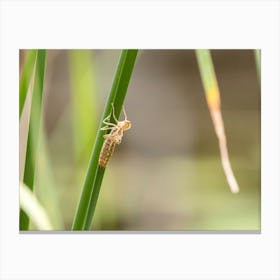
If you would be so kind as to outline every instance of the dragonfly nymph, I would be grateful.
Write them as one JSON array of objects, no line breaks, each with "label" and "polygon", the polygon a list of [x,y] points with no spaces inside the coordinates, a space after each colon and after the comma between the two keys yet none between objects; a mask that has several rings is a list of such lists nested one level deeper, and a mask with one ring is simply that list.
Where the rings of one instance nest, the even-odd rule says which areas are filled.
[{"label": "dragonfly nymph", "polygon": [[[105,139],[99,157],[99,166],[103,168],[105,168],[113,153],[115,148],[116,144],[120,144],[123,136],[124,132],[125,131],[131,128],[131,123],[128,119],[127,121],[127,116],[124,108],[123,106],[123,110],[125,118],[123,121],[118,121],[115,116],[113,102],[112,105],[112,113],[103,120],[103,123],[106,125],[100,129],[103,130],[110,130],[110,133],[103,136]],[[110,118],[113,113],[113,117],[116,123],[117,124],[111,123],[109,122]]]}]

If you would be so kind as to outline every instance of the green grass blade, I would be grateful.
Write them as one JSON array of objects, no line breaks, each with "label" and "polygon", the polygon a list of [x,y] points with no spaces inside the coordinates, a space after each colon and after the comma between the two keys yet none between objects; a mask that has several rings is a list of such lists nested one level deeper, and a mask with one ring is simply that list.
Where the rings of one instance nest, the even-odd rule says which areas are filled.
[{"label": "green grass blade", "polygon": [[36,172],[34,182],[35,187],[34,189],[34,193],[45,209],[54,230],[62,230],[65,228],[64,226],[62,214],[57,185],[54,174],[53,166],[50,155],[49,150],[47,138],[45,131],[43,126],[41,126],[39,136],[39,140],[37,154]]},{"label": "green grass blade", "polygon": [[219,89],[210,51],[201,49],[203,50],[196,50],[196,55],[200,72],[208,106],[210,112],[214,127],[219,143],[220,152],[221,156],[221,160],[225,175],[231,191],[234,193],[239,193],[239,187],[233,172],[230,164],[227,146],[223,120],[221,110],[220,94]]},{"label": "green grass blade", "polygon": [[254,52],[255,59],[257,71],[258,76],[260,82],[261,80],[261,50],[259,49],[255,49]]},{"label": "green grass blade", "polygon": [[72,116],[74,143],[74,148],[76,161],[79,160],[86,163],[88,161],[94,140],[98,124],[97,117],[97,98],[94,77],[93,50],[69,50],[69,60],[71,91],[71,102],[73,115]]},{"label": "green grass blade", "polygon": [[[28,134],[26,154],[23,182],[33,191],[34,178],[35,166],[37,149],[38,145],[38,138],[41,120],[42,102],[44,83],[45,72],[46,60],[46,50],[38,50],[36,60],[34,86],[33,90],[31,108]],[[28,230],[29,224],[29,219],[25,212],[21,210],[20,215],[20,230]]]},{"label": "green grass blade", "polygon": [[41,203],[40,203],[35,195],[25,184],[21,183],[20,186],[20,207],[27,213],[31,220],[36,226],[39,230],[53,230],[53,226],[52,226],[49,218],[47,213]]},{"label": "green grass blade", "polygon": [[89,230],[91,222],[95,209],[105,169],[99,168],[98,164],[98,160],[104,139],[103,135],[107,132],[99,130],[102,126],[102,122],[105,117],[108,116],[111,111],[111,103],[114,103],[115,114],[118,119],[120,114],[126,94],[131,75],[133,70],[138,50],[123,50],[119,62],[112,87],[110,94],[107,100],[105,108],[99,127],[95,143],[89,164],[83,188],[72,227],[72,230]]},{"label": "green grass blade", "polygon": [[102,182],[105,171],[105,169],[98,166],[98,168],[96,176],[94,181],[94,185],[89,205],[88,214],[87,213],[84,229],[89,230],[91,227],[92,222],[96,206],[98,197],[99,197],[99,194]]},{"label": "green grass blade", "polygon": [[37,51],[35,50],[29,50],[27,53],[22,72],[20,81],[19,100],[19,118],[21,118],[21,116],[25,102],[26,97],[31,79],[33,71],[36,58]]}]

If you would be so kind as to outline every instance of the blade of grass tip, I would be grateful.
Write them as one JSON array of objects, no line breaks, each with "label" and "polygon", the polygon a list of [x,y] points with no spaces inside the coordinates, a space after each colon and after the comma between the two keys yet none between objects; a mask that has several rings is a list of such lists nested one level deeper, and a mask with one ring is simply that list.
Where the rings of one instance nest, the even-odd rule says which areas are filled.
[{"label": "blade of grass tip", "polygon": [[257,71],[258,77],[260,82],[261,80],[261,50],[259,49],[255,49],[254,52],[255,60]]},{"label": "blade of grass tip", "polygon": [[[126,94],[131,75],[133,70],[138,51],[139,50],[123,50],[119,61],[111,91],[106,103],[102,118],[100,121],[98,132],[92,154],[90,159],[82,192],[72,227],[72,230],[88,230],[90,227],[91,221],[94,214],[96,204],[99,194],[101,185],[105,170],[104,168],[100,168],[98,164],[98,160],[104,139],[103,136],[106,132],[100,130],[104,118],[108,116],[111,111],[111,104],[112,102],[115,109],[115,114],[118,119],[119,117]],[[109,120],[113,122],[113,119]]]},{"label": "blade of grass tip", "polygon": [[25,184],[21,183],[20,184],[20,206],[28,215],[32,221],[36,226],[39,230],[53,230],[53,228],[50,221],[48,216],[44,208],[38,200],[34,194]]},{"label": "blade of grass tip", "polygon": [[212,60],[210,50],[196,50],[196,55],[203,84],[206,96],[208,106],[214,126],[214,127],[219,143],[222,165],[230,188],[233,193],[239,193],[239,187],[232,170],[231,165],[229,159],[227,147],[226,138],[221,110],[220,94]]},{"label": "blade of grass tip", "polygon": [[[34,82],[32,98],[31,107],[29,126],[27,144],[24,172],[23,182],[29,187],[32,192],[33,189],[36,157],[38,142],[38,138],[40,126],[41,119],[42,101],[43,92],[46,61],[46,50],[38,50],[37,52],[36,61]],[[20,213],[20,230],[28,230],[29,224],[29,219],[25,212],[21,210]]]},{"label": "blade of grass tip", "polygon": [[37,51],[35,50],[28,50],[27,53],[22,72],[20,81],[19,100],[19,118],[21,118],[21,116],[25,102],[29,86],[31,80],[35,62],[36,58]]}]

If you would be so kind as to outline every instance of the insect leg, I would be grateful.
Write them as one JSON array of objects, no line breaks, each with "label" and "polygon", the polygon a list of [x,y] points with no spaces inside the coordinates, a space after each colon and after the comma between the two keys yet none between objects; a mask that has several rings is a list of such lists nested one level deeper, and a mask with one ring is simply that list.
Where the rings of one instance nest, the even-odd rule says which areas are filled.
[{"label": "insect leg", "polygon": [[99,129],[102,130],[108,130],[113,128],[114,127],[105,126]]},{"label": "insect leg", "polygon": [[117,125],[115,124],[103,121],[103,123],[109,126],[113,126],[113,127]]},{"label": "insect leg", "polygon": [[118,121],[115,115],[113,103],[111,103],[112,107],[112,111],[113,117],[116,122],[117,124],[118,122]]},{"label": "insect leg", "polygon": [[123,107],[123,111],[125,118],[126,121],[127,119],[127,117],[126,112],[124,106]]},{"label": "insect leg", "polygon": [[111,115],[110,113],[106,118],[104,118],[103,122],[104,122],[110,119]]},{"label": "insect leg", "polygon": [[104,124],[110,126],[117,126],[114,124],[106,121],[110,119],[111,115],[111,114],[107,116],[103,121]]}]

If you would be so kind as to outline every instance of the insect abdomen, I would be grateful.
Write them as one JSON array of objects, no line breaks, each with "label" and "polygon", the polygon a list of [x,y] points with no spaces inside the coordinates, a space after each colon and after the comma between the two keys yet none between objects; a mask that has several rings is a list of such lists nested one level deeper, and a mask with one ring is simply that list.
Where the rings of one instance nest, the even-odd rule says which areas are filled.
[{"label": "insect abdomen", "polygon": [[105,168],[108,162],[114,151],[116,144],[116,142],[115,142],[110,139],[106,139],[103,144],[102,149],[100,153],[99,160],[99,166],[103,168]]}]

